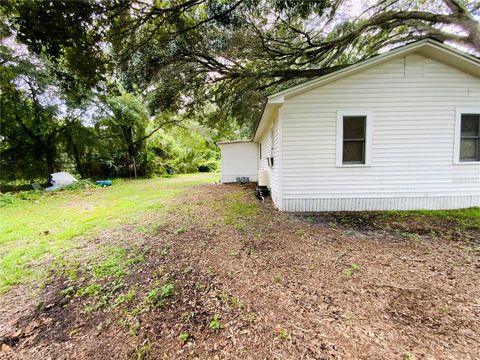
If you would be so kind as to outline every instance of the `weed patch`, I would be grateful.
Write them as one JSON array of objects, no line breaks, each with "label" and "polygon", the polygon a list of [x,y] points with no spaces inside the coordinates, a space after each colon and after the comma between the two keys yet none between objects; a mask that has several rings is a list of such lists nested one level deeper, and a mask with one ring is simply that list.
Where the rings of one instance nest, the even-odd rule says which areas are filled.
[{"label": "weed patch", "polygon": [[188,333],[184,332],[182,333],[178,336],[179,341],[182,343],[186,343],[188,341],[189,337],[190,337]]},{"label": "weed patch", "polygon": [[222,302],[223,303],[230,309],[239,309],[244,307],[244,305],[242,301],[238,298],[225,292],[222,292],[219,297]]},{"label": "weed patch", "polygon": [[259,208],[257,203],[246,200],[243,192],[236,192],[231,194],[225,198],[226,206],[226,213],[224,219],[225,223],[233,226],[238,231],[244,231],[247,227],[251,227],[254,222],[255,218],[259,211]]},{"label": "weed patch", "polygon": [[278,337],[282,340],[291,340],[291,336],[288,330],[283,328],[280,328],[278,331]]},{"label": "weed patch", "polygon": [[130,336],[137,336],[139,331],[141,327],[141,322],[135,319],[131,320],[132,319],[124,319],[119,321],[119,323],[127,332]]},{"label": "weed patch", "polygon": [[112,305],[113,308],[115,308],[123,304],[128,303],[132,303],[136,298],[136,290],[133,288],[131,288],[127,293],[121,294],[115,299]]},{"label": "weed patch", "polygon": [[345,269],[342,273],[345,278],[348,279],[352,278],[354,274],[358,272],[359,271],[361,267],[357,264],[352,264],[349,268]]},{"label": "weed patch", "polygon": [[154,308],[159,308],[163,307],[165,300],[170,297],[174,295],[174,283],[169,283],[167,284],[150,290],[146,296],[145,300],[148,305]]},{"label": "weed patch", "polygon": [[143,360],[150,354],[151,350],[151,344],[148,338],[142,344],[137,347],[135,354],[134,359],[139,360]]},{"label": "weed patch", "polygon": [[97,284],[91,284],[83,288],[78,289],[76,293],[76,295],[80,297],[95,296],[101,293],[103,289],[103,287],[101,285]]},{"label": "weed patch", "polygon": [[222,327],[224,327],[219,318],[219,315],[217,314],[215,314],[213,318],[210,322],[208,327],[214,330],[219,330],[224,328]]},{"label": "weed patch", "polygon": [[114,277],[124,277],[129,272],[127,271],[130,266],[143,263],[145,259],[143,254],[139,253],[139,251],[134,249],[129,249],[121,247],[112,247],[107,250],[107,258],[94,266],[93,272],[95,277],[99,278]]}]

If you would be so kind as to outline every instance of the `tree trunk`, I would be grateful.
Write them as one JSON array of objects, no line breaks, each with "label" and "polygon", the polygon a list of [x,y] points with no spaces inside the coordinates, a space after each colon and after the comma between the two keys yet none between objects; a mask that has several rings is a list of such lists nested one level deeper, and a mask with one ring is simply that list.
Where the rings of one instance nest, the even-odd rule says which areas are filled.
[{"label": "tree trunk", "polygon": [[81,179],[85,179],[86,175],[84,171],[78,149],[78,147],[74,144],[73,143],[72,148],[77,170],[80,175]]},{"label": "tree trunk", "polygon": [[133,161],[134,174],[134,178],[137,179],[137,171],[135,158],[134,156],[132,157]]},{"label": "tree trunk", "polygon": [[54,157],[53,157],[48,153],[47,152],[46,158],[48,173],[47,178],[49,182],[50,180],[50,174],[54,173],[55,171],[55,162]]},{"label": "tree trunk", "polygon": [[47,166],[48,172],[48,180],[50,180],[49,175],[55,172],[56,172],[55,160],[56,156],[56,150],[54,144],[52,147],[52,141],[47,142],[49,143],[43,145],[44,148]]}]

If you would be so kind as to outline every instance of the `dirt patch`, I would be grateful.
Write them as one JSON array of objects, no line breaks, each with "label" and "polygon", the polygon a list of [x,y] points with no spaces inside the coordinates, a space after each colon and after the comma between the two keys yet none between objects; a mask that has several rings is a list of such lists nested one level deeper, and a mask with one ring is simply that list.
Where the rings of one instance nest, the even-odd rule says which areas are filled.
[{"label": "dirt patch", "polygon": [[[0,323],[10,325],[1,332],[3,358],[96,358],[194,358],[363,359],[421,358],[430,359],[474,359],[480,354],[479,253],[471,239],[480,237],[479,229],[459,227],[453,222],[428,223],[425,219],[407,221],[408,229],[381,218],[359,219],[352,214],[324,214],[290,215],[277,212],[269,202],[261,204],[253,197],[251,189],[238,186],[210,185],[198,187],[181,197],[165,216],[145,214],[143,226],[125,226],[98,236],[97,243],[128,247],[123,274],[114,273],[108,261],[100,269],[110,275],[103,277],[88,263],[80,264],[75,278],[68,278],[67,271],[52,276],[52,282],[32,300],[15,289],[0,300],[8,311],[0,311]],[[129,261],[139,257],[131,255],[135,248],[141,251],[141,260]]]},{"label": "dirt patch", "polygon": [[84,211],[90,211],[94,210],[94,206],[90,203],[86,201],[78,200],[75,201],[66,203],[66,204],[62,206],[68,209],[72,209]]}]

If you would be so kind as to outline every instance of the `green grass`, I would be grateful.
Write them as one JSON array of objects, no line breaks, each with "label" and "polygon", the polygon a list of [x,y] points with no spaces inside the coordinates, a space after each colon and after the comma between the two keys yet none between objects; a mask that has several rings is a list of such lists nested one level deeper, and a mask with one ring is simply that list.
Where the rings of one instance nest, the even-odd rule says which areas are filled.
[{"label": "green grass", "polygon": [[[417,230],[421,228],[425,231],[430,230],[434,230],[442,225],[450,230],[457,230],[461,231],[471,229],[480,229],[480,207],[450,210],[428,210],[406,211],[375,211],[353,212],[342,213],[342,212],[333,213],[335,220],[343,224],[355,227],[368,225],[376,227],[389,229],[394,228],[398,230],[408,230],[413,224]],[[315,218],[310,218],[311,222],[315,222]],[[305,220],[308,222],[309,218]]]},{"label": "green grass", "polygon": [[[57,258],[66,251],[76,246],[78,237],[89,237],[101,230],[125,223],[134,223],[146,212],[159,210],[171,204],[171,200],[178,194],[190,187],[202,183],[211,182],[218,179],[218,174],[194,174],[192,175],[182,175],[171,178],[159,178],[130,181],[118,181],[112,187],[89,189],[85,191],[67,191],[46,195],[37,193],[11,197],[12,201],[0,208],[0,293],[7,291],[11,286],[39,276],[45,272],[44,263]],[[109,272],[108,263],[103,271]],[[110,264],[114,269],[116,264]]]},{"label": "green grass", "polygon": [[122,277],[128,274],[128,268],[132,265],[144,263],[145,259],[144,254],[135,249],[128,249],[124,247],[112,246],[102,252],[102,260],[95,264],[91,269],[95,278],[101,279],[107,277]]},{"label": "green grass", "polygon": [[408,227],[412,219],[419,221],[423,220],[426,225],[430,222],[440,221],[451,223],[457,230],[474,229],[480,229],[480,208],[476,207],[474,208],[470,208],[450,210],[428,210],[406,211],[390,211],[368,212],[363,212],[364,216],[377,216],[381,219],[387,220],[394,219],[396,223],[405,227]]},{"label": "green grass", "polygon": [[430,210],[408,211],[386,212],[392,216],[421,216],[431,218],[442,218],[451,221],[456,222],[457,224],[466,228],[480,228],[480,208],[476,207],[477,208],[471,208],[452,210]]}]

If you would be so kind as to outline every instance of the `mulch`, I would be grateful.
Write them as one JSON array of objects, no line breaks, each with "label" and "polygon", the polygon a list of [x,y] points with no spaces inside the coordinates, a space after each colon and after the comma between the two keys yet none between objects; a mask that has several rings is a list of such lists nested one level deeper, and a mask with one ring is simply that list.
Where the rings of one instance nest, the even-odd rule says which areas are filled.
[{"label": "mulch", "polygon": [[[154,284],[172,282],[176,285],[174,295],[165,301],[165,306],[135,315],[127,313],[125,308],[106,307],[91,313],[84,311],[88,299],[77,297],[65,298],[60,291],[71,285],[65,277],[54,273],[47,286],[34,292],[25,286],[19,286],[0,298],[0,358],[11,359],[126,359],[141,356],[154,359],[407,359],[478,359],[480,355],[480,258],[478,248],[470,239],[480,237],[479,230],[462,231],[450,228],[452,224],[434,224],[436,231],[423,231],[422,224],[408,230],[416,236],[406,237],[392,226],[359,226],[352,214],[351,221],[339,221],[336,214],[286,214],[276,211],[270,202],[260,203],[253,196],[250,188],[236,185],[204,185],[195,188],[178,198],[176,203],[160,221],[157,214],[146,215],[142,221],[162,224],[151,234],[144,234],[126,226],[100,234],[95,242],[126,244],[149,249],[145,263],[134,267],[123,281],[137,289],[136,305],[140,303]],[[244,203],[258,203],[260,212],[252,218],[241,220],[241,228],[225,220],[232,194],[241,191]],[[222,329],[212,329],[209,324],[217,315]],[[188,340],[183,342],[178,339],[180,333],[188,333]]]}]

